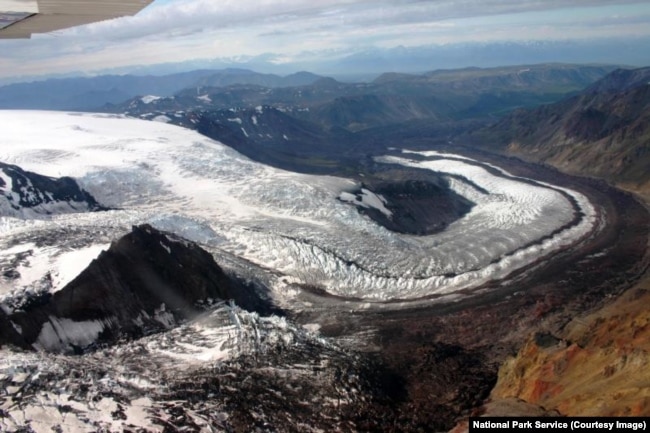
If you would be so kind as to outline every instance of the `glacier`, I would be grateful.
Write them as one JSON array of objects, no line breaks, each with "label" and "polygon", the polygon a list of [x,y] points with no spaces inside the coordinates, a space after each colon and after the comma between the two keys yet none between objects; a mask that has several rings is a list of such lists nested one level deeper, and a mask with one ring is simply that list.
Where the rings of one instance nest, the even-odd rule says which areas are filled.
[{"label": "glacier", "polygon": [[[113,209],[105,212],[56,215],[46,220],[21,219],[9,216],[0,217],[0,261],[9,262],[15,254],[11,248],[38,239],[48,247],[33,249],[31,260],[51,266],[32,270],[37,273],[67,274],[57,256],[77,250],[90,251],[129,231],[132,225],[148,223],[196,242],[237,271],[244,268],[266,279],[280,305],[299,293],[301,285],[321,288],[332,295],[359,298],[367,302],[416,299],[434,296],[446,301],[466,296],[464,289],[476,288],[489,281],[501,279],[582,239],[598,226],[597,212],[584,194],[565,188],[511,175],[502,169],[470,158],[439,152],[408,152],[376,158],[377,162],[435,171],[447,177],[453,190],[476,204],[470,212],[440,233],[424,236],[400,234],[388,230],[357,211],[357,206],[372,206],[389,215],[390,204],[366,190],[360,201],[347,194],[363,187],[353,179],[293,173],[256,163],[222,144],[191,131],[165,123],[140,120],[118,115],[32,111],[0,111],[3,134],[0,160],[46,176],[71,176],[102,205]],[[6,290],[12,282],[4,279],[0,284]],[[49,260],[39,260],[38,254],[48,254]],[[29,281],[39,281],[39,275],[31,275]]]}]

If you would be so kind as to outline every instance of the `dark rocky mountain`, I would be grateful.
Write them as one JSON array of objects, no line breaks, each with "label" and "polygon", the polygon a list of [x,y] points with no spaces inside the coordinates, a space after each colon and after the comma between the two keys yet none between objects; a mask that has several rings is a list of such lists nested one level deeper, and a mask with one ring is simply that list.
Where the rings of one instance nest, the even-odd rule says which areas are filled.
[{"label": "dark rocky mountain", "polygon": [[348,92],[358,93],[350,89],[364,89],[367,84],[359,84],[351,85],[337,82],[333,80],[322,79],[312,85],[295,87],[270,88],[254,84],[233,84],[225,87],[195,86],[181,90],[172,96],[160,97],[154,97],[147,95],[134,97],[119,104],[108,104],[102,107],[101,111],[120,113],[147,119],[163,114],[173,118],[175,113],[199,110],[215,110],[250,109],[260,106],[271,106],[285,112],[294,114],[309,111],[309,107],[327,102],[336,97],[344,95]]},{"label": "dark rocky mountain", "polygon": [[295,113],[296,116],[320,123],[329,128],[336,127],[344,128],[350,131],[358,131],[384,124],[394,124],[414,119],[428,119],[432,121],[438,121],[442,119],[448,119],[449,105],[432,95],[414,96],[404,96],[393,94],[361,94],[356,96],[344,96],[337,98],[330,102],[313,107],[309,111]]},{"label": "dark rocky mountain", "polygon": [[495,124],[474,134],[472,140],[481,146],[538,162],[549,163],[563,170],[579,174],[599,177],[636,189],[650,186],[650,78],[650,68],[632,70],[616,70],[580,93],[556,103],[529,110],[517,110]]},{"label": "dark rocky mountain", "polygon": [[295,112],[308,111],[310,107],[330,101],[334,98],[352,94],[362,94],[366,91],[368,84],[363,83],[355,84],[339,83],[331,79],[321,79],[311,85],[292,87],[280,87],[272,88],[254,84],[234,84],[224,87],[202,86],[195,86],[181,90],[172,96],[157,98],[152,98],[140,96],[132,98],[120,104],[109,104],[103,107],[103,111],[124,113],[138,116],[153,111],[202,109],[223,110],[241,108],[253,108],[260,105],[271,105],[279,109],[289,112]]},{"label": "dark rocky mountain", "polygon": [[196,245],[172,234],[161,232],[147,225],[132,228],[132,232],[116,241],[73,280],[62,289],[54,293],[44,292],[37,296],[21,300],[21,305],[8,305],[10,312],[0,319],[0,327],[6,328],[7,319],[20,334],[18,342],[16,333],[2,333],[0,344],[11,343],[27,348],[34,347],[52,351],[64,351],[81,350],[96,343],[113,342],[125,337],[136,337],[171,328],[184,320],[195,317],[201,310],[198,304],[233,299],[239,305],[256,311],[269,312],[271,308],[254,289],[225,274],[210,254]]},{"label": "dark rocky mountain", "polygon": [[227,139],[234,147],[248,138],[252,141],[257,141],[270,144],[291,141],[291,135],[300,140],[313,141],[318,140],[322,145],[326,145],[326,138],[321,136],[323,129],[314,124],[296,119],[272,107],[266,106],[260,106],[250,109],[207,111],[202,114],[197,125],[197,130],[207,135],[207,123],[217,124],[231,132],[232,139]]},{"label": "dark rocky mountain", "polygon": [[184,124],[207,136],[223,143],[254,160],[281,168],[300,172],[317,173],[347,173],[352,176],[357,176],[356,167],[374,165],[368,157],[368,152],[375,151],[386,144],[369,133],[353,133],[344,128],[336,127],[326,127],[318,123],[302,119],[284,111],[270,106],[258,106],[253,108],[218,110],[201,110],[185,113],[180,117],[169,114],[170,122],[177,124]]},{"label": "dark rocky mountain", "polygon": [[80,187],[75,180],[69,177],[53,178],[22,170],[20,167],[0,162],[0,216],[9,216],[23,218],[40,218],[51,214],[95,211],[106,210],[91,195]]},{"label": "dark rocky mountain", "polygon": [[2,344],[10,344],[16,346],[24,346],[24,341],[22,337],[9,318],[9,317],[2,307],[0,310],[0,336],[2,340]]},{"label": "dark rocky mountain", "polygon": [[437,122],[482,117],[499,116],[517,107],[531,107],[560,99],[568,93],[580,90],[602,77],[614,68],[610,66],[587,66],[544,64],[537,65],[483,69],[473,68],[454,70],[438,70],[419,75],[387,73],[380,76],[366,87],[354,89],[296,115],[329,126],[343,127],[353,131],[422,119]]},{"label": "dark rocky mountain", "polygon": [[386,207],[391,212],[390,217],[375,208],[359,208],[360,212],[367,215],[386,228],[393,231],[418,235],[428,235],[443,231],[450,224],[459,219],[470,211],[475,204],[453,191],[449,185],[449,180],[435,174],[417,170],[406,170],[402,168],[393,168],[389,170],[379,170],[371,175],[367,174],[360,178],[362,189],[356,193],[357,199],[361,199],[364,187],[385,199],[389,203]]}]

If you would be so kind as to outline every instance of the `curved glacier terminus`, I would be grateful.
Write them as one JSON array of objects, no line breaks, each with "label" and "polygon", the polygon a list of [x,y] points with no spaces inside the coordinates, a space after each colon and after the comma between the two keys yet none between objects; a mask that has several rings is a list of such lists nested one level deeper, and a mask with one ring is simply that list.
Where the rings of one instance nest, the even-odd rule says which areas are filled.
[{"label": "curved glacier terminus", "polygon": [[[598,214],[585,196],[572,190],[529,179],[512,176],[496,167],[490,167],[471,159],[438,153],[436,162],[416,161],[400,158],[380,158],[382,162],[409,165],[448,173],[454,176],[455,190],[478,202],[478,209],[472,211],[465,221],[459,221],[451,225],[449,232],[435,235],[409,238],[420,245],[419,251],[410,250],[406,254],[435,254],[437,250],[443,250],[445,254],[457,247],[482,248],[485,254],[469,252],[472,261],[457,263],[456,272],[449,261],[445,267],[421,267],[415,271],[411,263],[406,266],[381,267],[390,264],[391,260],[373,261],[355,260],[325,244],[289,235],[266,240],[268,248],[289,251],[307,270],[300,276],[310,284],[322,288],[327,294],[370,301],[388,301],[438,297],[449,299],[492,280],[505,278],[513,272],[529,266],[549,255],[577,242],[592,231],[598,224]],[[513,206],[504,206],[503,201],[507,201],[518,194],[503,195],[504,191],[514,186],[530,197]],[[483,197],[477,193],[478,185],[471,181],[459,186],[459,174],[468,175],[473,169],[475,181],[492,191]],[[519,233],[519,238],[508,245],[507,233],[517,229],[529,231],[528,236]],[[492,235],[470,241],[472,227],[484,234],[490,231]],[[393,255],[393,263],[400,263],[395,257],[401,253],[395,248],[386,248],[386,253]],[[495,239],[501,243],[489,252],[484,245]],[[494,182],[511,182],[517,183],[495,188]],[[503,208],[490,213],[496,199]],[[508,219],[506,214],[513,211],[520,213]],[[319,269],[310,268],[309,263],[318,263]],[[375,260],[382,252],[377,251],[371,257]],[[462,165],[455,167],[449,164],[454,161]],[[533,202],[542,202],[541,206],[534,207]],[[452,247],[449,240],[455,237]]]}]

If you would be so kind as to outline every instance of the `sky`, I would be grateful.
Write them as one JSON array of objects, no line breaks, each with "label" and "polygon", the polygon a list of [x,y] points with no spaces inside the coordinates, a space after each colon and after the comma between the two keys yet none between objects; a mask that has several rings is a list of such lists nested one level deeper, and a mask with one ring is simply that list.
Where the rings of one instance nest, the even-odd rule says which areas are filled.
[{"label": "sky", "polygon": [[399,47],[448,46],[509,42],[520,43],[563,41],[584,42],[639,39],[650,37],[650,1],[552,0],[231,0],[157,0],[137,15],[34,36],[28,40],[0,40],[0,80],[5,82],[33,76],[78,73],[90,74],[108,70],[127,70],[136,66],[190,61],[201,59],[224,59],[235,64],[255,56],[262,56],[273,65],[289,65],[340,58],[359,51]]}]

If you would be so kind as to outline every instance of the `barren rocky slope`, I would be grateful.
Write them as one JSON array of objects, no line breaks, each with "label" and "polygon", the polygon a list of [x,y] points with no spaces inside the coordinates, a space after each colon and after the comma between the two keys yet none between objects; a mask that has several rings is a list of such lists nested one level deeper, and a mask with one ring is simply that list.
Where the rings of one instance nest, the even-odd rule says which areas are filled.
[{"label": "barren rocky slope", "polygon": [[481,130],[473,135],[472,140],[482,146],[528,160],[550,164],[564,171],[576,174],[599,177],[636,191],[647,193],[650,187],[650,100],[650,67],[633,70],[616,70],[579,94],[556,103],[529,110],[517,110],[490,127]]},{"label": "barren rocky slope", "polygon": [[491,394],[492,404],[500,400],[514,398],[566,415],[583,416],[647,416],[650,412],[650,312],[647,307],[650,297],[650,278],[646,277],[643,281],[609,305],[589,315],[572,320],[559,335],[536,333],[517,354],[502,365],[497,383]]}]

